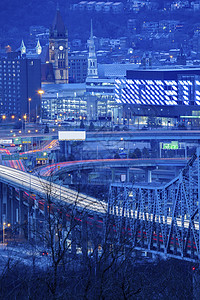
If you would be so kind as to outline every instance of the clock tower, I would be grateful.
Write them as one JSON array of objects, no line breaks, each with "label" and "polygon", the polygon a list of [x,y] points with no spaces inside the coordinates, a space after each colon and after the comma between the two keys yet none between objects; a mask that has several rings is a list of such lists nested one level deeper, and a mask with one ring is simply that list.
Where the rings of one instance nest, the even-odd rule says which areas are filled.
[{"label": "clock tower", "polygon": [[54,75],[56,84],[64,83],[68,83],[68,34],[62,18],[60,12],[59,8],[57,8],[56,15],[54,19],[53,23],[50,29],[49,40],[49,61],[53,66]]}]

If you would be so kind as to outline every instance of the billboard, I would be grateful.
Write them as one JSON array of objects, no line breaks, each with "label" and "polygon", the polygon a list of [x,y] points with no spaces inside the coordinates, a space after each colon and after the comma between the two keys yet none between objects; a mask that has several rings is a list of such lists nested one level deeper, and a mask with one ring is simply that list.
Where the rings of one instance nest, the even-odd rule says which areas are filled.
[{"label": "billboard", "polygon": [[84,131],[59,131],[58,133],[58,137],[59,141],[82,141],[86,140],[86,132]]},{"label": "billboard", "polygon": [[5,139],[0,139],[0,144],[12,144],[12,139],[8,139],[4,140]]}]

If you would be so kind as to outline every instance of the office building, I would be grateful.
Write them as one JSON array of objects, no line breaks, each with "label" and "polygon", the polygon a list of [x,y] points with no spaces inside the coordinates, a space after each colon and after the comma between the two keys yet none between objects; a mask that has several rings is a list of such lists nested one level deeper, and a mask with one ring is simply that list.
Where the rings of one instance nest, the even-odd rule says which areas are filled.
[{"label": "office building", "polygon": [[40,112],[40,96],[38,92],[41,88],[41,63],[39,59],[28,59],[25,57],[21,57],[21,53],[12,52],[8,53],[8,57],[0,59],[0,115],[21,117],[25,114],[29,114],[29,111],[31,116],[31,120],[35,120],[36,114]]},{"label": "office building", "polygon": [[69,83],[84,83],[86,79],[87,75],[88,67],[88,54],[78,53],[76,51],[74,52],[69,53]]}]

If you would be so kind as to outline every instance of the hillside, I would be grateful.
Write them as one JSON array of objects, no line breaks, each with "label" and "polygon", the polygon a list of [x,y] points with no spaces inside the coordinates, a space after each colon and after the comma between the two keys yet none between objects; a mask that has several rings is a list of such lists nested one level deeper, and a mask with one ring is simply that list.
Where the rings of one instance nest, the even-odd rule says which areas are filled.
[{"label": "hillside", "polygon": [[[60,10],[69,33],[69,40],[76,38],[81,38],[84,42],[88,38],[90,27],[90,19],[93,18],[94,30],[94,35],[101,37],[109,37],[114,38],[127,35],[127,19],[134,18],[138,20],[139,28],[144,21],[152,20],[173,19],[178,19],[184,21],[190,20],[190,26],[199,20],[199,13],[193,14],[191,16],[191,12],[182,12],[182,11],[174,13],[165,11],[142,11],[136,14],[125,12],[119,15],[105,14],[98,13],[73,12],[69,9],[71,4],[80,2],[78,0],[59,0]],[[27,41],[29,33],[29,27],[32,25],[42,25],[49,28],[53,20],[55,13],[57,1],[53,0],[5,0],[0,2],[0,45],[3,49],[8,42],[14,48],[18,46],[21,39],[23,38]],[[125,3],[126,3],[126,0],[120,0]]]}]

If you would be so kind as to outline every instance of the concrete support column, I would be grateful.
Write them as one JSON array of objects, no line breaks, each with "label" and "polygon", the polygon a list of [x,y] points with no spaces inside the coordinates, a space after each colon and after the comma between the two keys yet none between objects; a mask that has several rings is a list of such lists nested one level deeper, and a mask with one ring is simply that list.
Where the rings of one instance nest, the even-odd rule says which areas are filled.
[{"label": "concrete support column", "polygon": [[38,240],[39,231],[38,233],[38,200],[36,196],[34,203],[33,219],[33,226],[34,236],[33,234],[35,241],[36,244]]},{"label": "concrete support column", "polygon": [[127,168],[126,173],[126,182],[130,182],[130,172],[129,168]]},{"label": "concrete support column", "polygon": [[16,195],[15,188],[12,187],[11,192],[11,224],[14,225],[16,221],[16,212],[15,207]]},{"label": "concrete support column", "polygon": [[30,241],[32,237],[33,234],[32,233],[33,230],[32,225],[33,224],[32,219],[33,216],[32,205],[31,192],[29,192],[28,205],[28,213],[27,217],[28,227],[28,240]]},{"label": "concrete support column", "polygon": [[19,229],[19,233],[20,235],[24,235],[23,227],[24,219],[23,201],[23,192],[21,189],[19,192],[19,213],[18,217]]},{"label": "concrete support column", "polygon": [[76,231],[75,220],[76,212],[74,211],[72,211],[72,217],[71,215],[72,220],[70,225],[71,227],[71,247],[72,255],[75,256],[76,254]]},{"label": "concrete support column", "polygon": [[175,177],[177,177],[178,176],[180,172],[180,168],[179,167],[175,167]]},{"label": "concrete support column", "polygon": [[3,220],[2,215],[3,217],[3,194],[2,189],[3,185],[4,184],[0,183],[0,224],[3,224]]},{"label": "concrete support column", "polygon": [[44,245],[48,243],[48,207],[47,200],[45,200],[44,205],[44,219],[43,228],[43,232],[44,238],[43,236],[44,244]]},{"label": "concrete support column", "polygon": [[111,169],[112,177],[112,183],[116,182],[115,181],[115,169],[113,168]]},{"label": "concrete support column", "polygon": [[82,239],[81,244],[82,242],[82,248],[83,258],[85,261],[88,255],[88,235],[87,220],[87,216],[86,212],[83,216],[82,221],[81,231]]},{"label": "concrete support column", "polygon": [[7,191],[7,223],[10,223],[11,224],[13,219],[12,216],[12,197],[11,190],[7,184],[6,191],[7,189],[6,193]]},{"label": "concrete support column", "polygon": [[93,255],[95,259],[96,263],[98,260],[98,253],[99,239],[99,235],[97,231],[97,218],[98,218],[96,214],[94,216],[94,222],[92,230],[93,230],[92,239],[93,237],[93,250],[94,254]]},{"label": "concrete support column", "polygon": [[4,184],[2,186],[2,195],[3,209],[2,214],[3,222],[4,222],[8,223],[10,218],[10,201],[8,199],[9,196],[8,191],[8,185]]},{"label": "concrete support column", "polygon": [[65,153],[64,152],[66,159],[70,154],[71,156],[72,150],[71,143],[68,141],[63,142],[65,143],[64,147],[64,151]]},{"label": "concrete support column", "polygon": [[153,182],[152,181],[152,169],[150,168],[145,168],[145,181],[149,183]]}]

